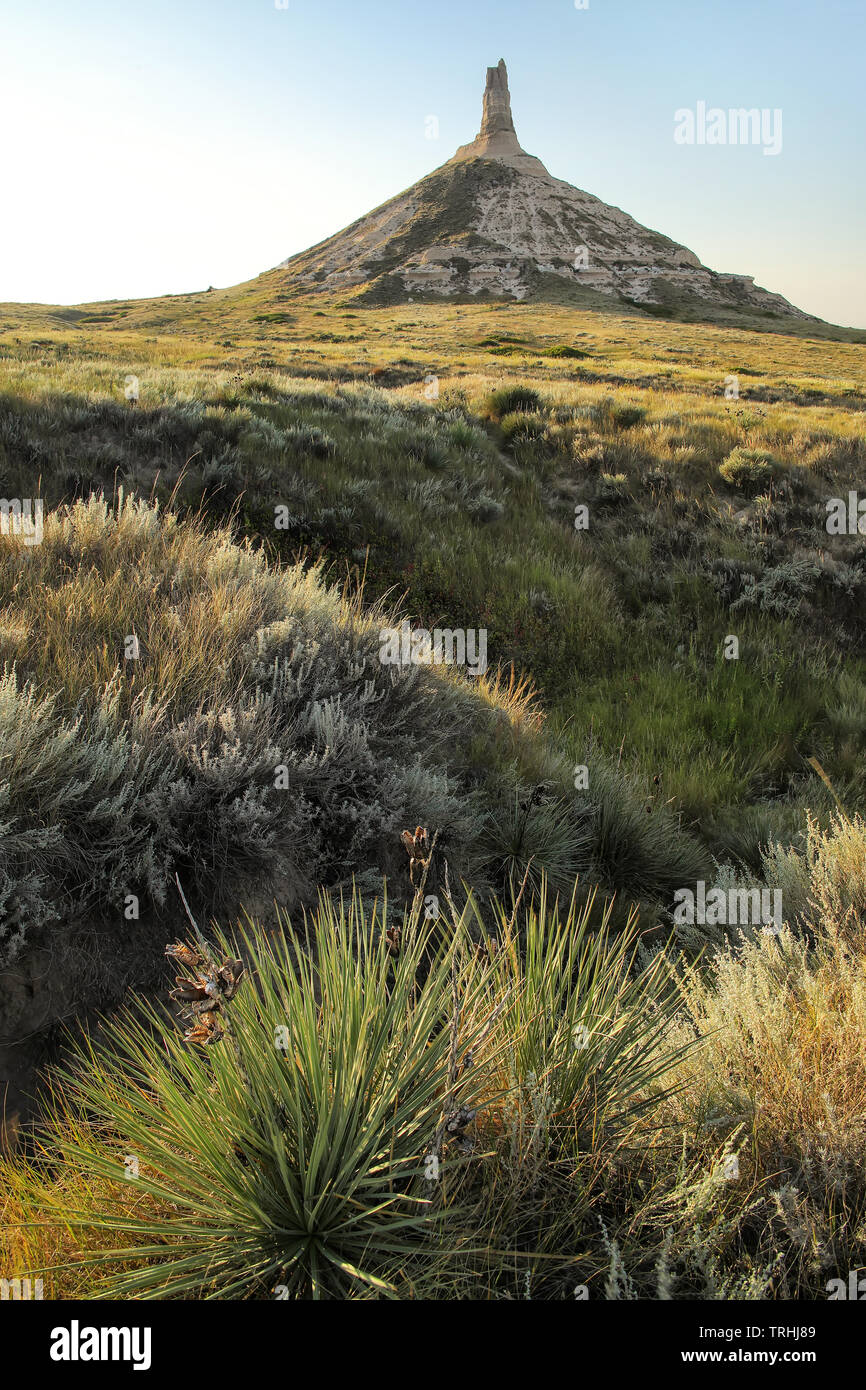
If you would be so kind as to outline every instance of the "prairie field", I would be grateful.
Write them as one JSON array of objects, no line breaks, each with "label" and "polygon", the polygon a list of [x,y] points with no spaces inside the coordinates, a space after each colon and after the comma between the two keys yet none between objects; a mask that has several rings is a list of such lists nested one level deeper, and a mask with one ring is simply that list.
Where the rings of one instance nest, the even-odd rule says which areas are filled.
[{"label": "prairie field", "polygon": [[[69,308],[0,304],[0,494],[42,505],[39,539],[5,518],[0,543],[0,1064],[7,1080],[0,1179],[0,1265],[17,1277],[42,1277],[52,1298],[596,1299],[815,1299],[866,1261],[864,1004],[866,1000],[866,522],[856,508],[866,466],[866,333],[680,322],[628,310],[484,301],[390,305],[291,292],[273,271],[233,290]],[[481,664],[383,659],[385,632],[484,634]],[[749,904],[765,893],[782,907],[755,920],[686,920],[682,904],[701,895]]]}]

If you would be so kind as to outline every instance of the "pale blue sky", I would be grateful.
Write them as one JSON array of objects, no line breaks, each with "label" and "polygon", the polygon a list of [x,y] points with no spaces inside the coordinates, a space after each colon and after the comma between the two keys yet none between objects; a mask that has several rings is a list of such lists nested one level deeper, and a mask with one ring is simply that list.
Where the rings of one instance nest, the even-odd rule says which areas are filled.
[{"label": "pale blue sky", "polygon": [[[570,0],[290,0],[283,10],[272,0],[35,0],[0,0],[0,118],[4,135],[3,208],[0,220],[0,299],[63,302],[151,295],[239,283],[327,236],[442,163],[478,132],[485,68],[506,58],[518,137],[555,175],[584,188],[690,247],[713,269],[747,273],[806,309],[841,323],[866,327],[866,277],[863,272],[866,3],[856,0],[594,0],[582,11]],[[772,158],[753,146],[678,145],[673,141],[674,112],[701,102],[720,107],[782,108],[783,152]],[[439,140],[424,137],[429,115],[439,118]]]}]

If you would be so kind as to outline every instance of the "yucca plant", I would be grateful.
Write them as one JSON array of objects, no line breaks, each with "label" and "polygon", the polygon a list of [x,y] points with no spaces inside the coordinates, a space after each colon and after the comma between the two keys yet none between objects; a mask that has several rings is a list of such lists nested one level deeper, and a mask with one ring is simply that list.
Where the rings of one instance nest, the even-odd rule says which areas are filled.
[{"label": "yucca plant", "polygon": [[266,937],[248,924],[235,941],[217,935],[215,955],[237,949],[247,960],[249,979],[226,1008],[230,1036],[204,1049],[188,1046],[173,1022],[147,1004],[111,1023],[105,1040],[66,1075],[66,1118],[58,1117],[63,1157],[99,1178],[124,1179],[122,1157],[136,1156],[138,1189],[160,1209],[145,1219],[70,1212],[69,1223],[84,1233],[112,1228],[132,1235],[135,1243],[94,1256],[93,1267],[132,1260],[138,1265],[98,1285],[96,1295],[145,1297],[350,1297],[394,1294],[414,1256],[429,1258],[431,1230],[446,1250],[440,1227],[451,1201],[424,1156],[443,1149],[446,1119],[457,1110],[472,1114],[485,1090],[487,1068],[478,1058],[457,1084],[458,1056],[478,1043],[490,1005],[481,980],[456,996],[460,932],[446,944],[416,910],[388,928],[386,911],[366,910],[357,896],[349,904],[323,900],[310,928],[312,951],[284,921],[283,930]]},{"label": "yucca plant", "polygon": [[588,817],[581,818],[565,800],[541,800],[537,788],[534,792],[515,793],[508,803],[489,812],[482,845],[489,867],[503,886],[514,896],[520,884],[527,876],[530,889],[536,892],[544,877],[555,889],[570,893],[576,874],[590,865],[594,846]]},{"label": "yucca plant", "polygon": [[489,1062],[500,1071],[498,1090],[488,1110],[486,1153],[463,1192],[474,1204],[462,1223],[463,1240],[457,1270],[449,1269],[450,1285],[438,1297],[478,1297],[480,1287],[496,1298],[572,1298],[575,1281],[599,1275],[599,1204],[609,1207],[611,1175],[630,1166],[636,1135],[652,1126],[654,1109],[671,1091],[670,1071],[689,1048],[688,1041],[669,1046],[667,1034],[679,998],[659,956],[642,971],[637,966],[639,937],[635,912],[621,930],[612,930],[610,903],[600,915],[593,899],[557,901],[545,876],[530,902],[528,875],[517,903],[508,908],[494,902],[492,927],[473,899],[467,904],[482,938],[480,958],[492,962],[485,982],[496,1005],[496,1050]]},{"label": "yucca plant", "polygon": [[[642,1108],[662,1095],[679,1052],[660,1046],[676,996],[661,963],[636,972],[634,923],[620,934],[594,929],[593,904],[551,903],[544,876],[535,898],[485,910],[472,896],[446,920],[422,921],[423,888],[411,910],[396,921],[354,896],[349,902],[324,899],[303,937],[286,921],[271,935],[249,923],[231,940],[217,933],[209,960],[238,952],[248,967],[242,982],[232,962],[230,991],[219,1002],[221,1028],[193,1027],[186,1038],[208,1035],[209,1046],[190,1046],[172,1018],[144,1003],[114,1022],[63,1077],[64,1103],[42,1148],[48,1165],[81,1175],[59,1217],[85,1249],[71,1271],[77,1289],[89,1269],[95,1297],[294,1297],[299,1298],[438,1297],[479,1278],[499,1297],[536,1257],[550,1270],[569,1264],[605,1164]],[[178,991],[192,1012],[208,1008],[204,987],[186,978]],[[175,945],[170,953],[189,970],[194,951]],[[122,1232],[128,1243],[106,1246],[108,1232]],[[135,1158],[135,1183],[123,1170]]]},{"label": "yucca plant", "polygon": [[599,922],[594,890],[583,904],[578,903],[576,886],[570,902],[551,901],[549,881],[542,875],[539,892],[525,907],[520,931],[502,904],[495,904],[497,948],[493,954],[492,988],[507,1001],[501,1027],[509,1040],[508,1056],[516,1085],[546,1090],[553,1115],[566,1116],[585,1141],[628,1121],[658,1098],[665,1088],[665,1076],[675,1062],[663,1042],[678,1001],[663,955],[653,957],[645,968],[638,969],[639,930],[636,911],[632,911],[622,931],[611,930],[612,902],[605,903]]}]

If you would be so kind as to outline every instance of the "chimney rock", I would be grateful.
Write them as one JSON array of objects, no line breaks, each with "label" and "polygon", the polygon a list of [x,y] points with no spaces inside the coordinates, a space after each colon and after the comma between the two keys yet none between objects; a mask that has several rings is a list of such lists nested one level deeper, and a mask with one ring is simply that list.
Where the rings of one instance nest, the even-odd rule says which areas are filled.
[{"label": "chimney rock", "polygon": [[550,177],[541,161],[527,154],[520,146],[513,122],[506,64],[501,58],[497,66],[488,68],[483,101],[483,112],[480,132],[472,143],[460,147],[449,163],[456,163],[474,159],[493,159],[520,169],[524,172]]},{"label": "chimney rock", "polygon": [[498,66],[487,69],[487,78],[483,101],[483,116],[479,139],[501,133],[510,133],[516,136],[512,117],[506,65],[504,60],[500,59]]}]

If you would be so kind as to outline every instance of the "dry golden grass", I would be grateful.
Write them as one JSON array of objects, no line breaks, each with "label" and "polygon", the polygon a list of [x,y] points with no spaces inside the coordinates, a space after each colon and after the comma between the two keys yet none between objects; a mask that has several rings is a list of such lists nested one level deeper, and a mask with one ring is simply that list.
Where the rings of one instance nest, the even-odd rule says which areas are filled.
[{"label": "dry golden grass", "polygon": [[[70,1222],[76,1212],[100,1212],[107,1220],[146,1219],[159,1211],[159,1203],[137,1190],[134,1183],[113,1183],[57,1161],[56,1153],[51,1154],[44,1169],[37,1161],[23,1162],[21,1155],[0,1157],[0,1265],[5,1279],[42,1277],[44,1299],[87,1299],[93,1297],[96,1281],[93,1269],[84,1269],[78,1262],[86,1249],[94,1255],[116,1243],[111,1229],[89,1232],[85,1242]],[[126,1261],[114,1262],[118,1273],[130,1266]],[[45,1146],[40,1146],[44,1158],[49,1155]],[[68,1139],[74,1131],[71,1127],[67,1132]]]}]

